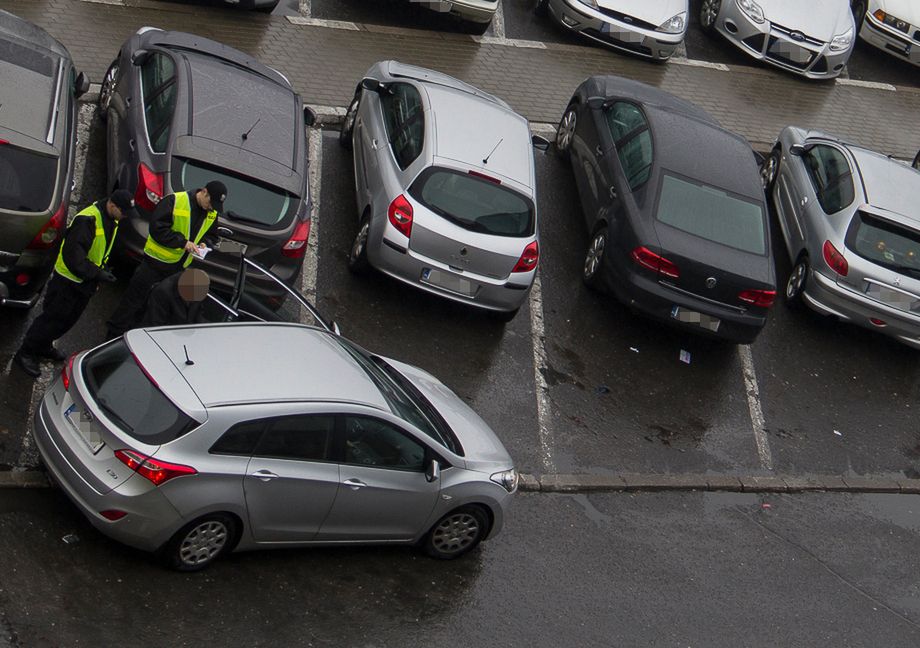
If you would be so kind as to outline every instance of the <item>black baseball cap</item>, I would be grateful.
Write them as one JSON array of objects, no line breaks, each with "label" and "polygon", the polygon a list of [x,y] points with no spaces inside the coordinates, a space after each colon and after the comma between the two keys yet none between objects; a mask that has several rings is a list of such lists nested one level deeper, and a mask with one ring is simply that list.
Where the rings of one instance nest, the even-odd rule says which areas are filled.
[{"label": "black baseball cap", "polygon": [[113,192],[109,198],[121,211],[124,217],[134,217],[138,215],[135,207],[135,202],[131,193],[123,189],[118,189]]},{"label": "black baseball cap", "polygon": [[227,189],[224,183],[216,180],[207,183],[205,189],[209,195],[212,208],[219,213],[223,213],[223,204],[227,194]]}]

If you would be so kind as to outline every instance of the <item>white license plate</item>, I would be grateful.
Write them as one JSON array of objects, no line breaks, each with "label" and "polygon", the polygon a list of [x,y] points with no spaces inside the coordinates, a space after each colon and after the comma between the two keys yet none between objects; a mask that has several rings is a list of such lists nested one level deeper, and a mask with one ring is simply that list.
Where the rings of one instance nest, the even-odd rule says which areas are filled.
[{"label": "white license plate", "polygon": [[99,432],[95,428],[92,417],[83,411],[78,410],[76,404],[72,404],[65,412],[65,416],[77,432],[82,440],[86,442],[93,454],[97,453],[104,443]]},{"label": "white license plate", "polygon": [[916,312],[920,309],[920,301],[914,296],[907,293],[869,282],[866,290],[866,294],[876,300],[900,310]]},{"label": "white license plate", "polygon": [[472,282],[465,278],[452,273],[442,271],[438,269],[425,268],[422,272],[420,280],[424,283],[466,296],[472,296],[475,291],[475,287]]},{"label": "white license plate", "polygon": [[671,317],[685,323],[697,325],[712,332],[717,332],[721,322],[718,318],[705,314],[687,310],[675,305],[671,311]]}]

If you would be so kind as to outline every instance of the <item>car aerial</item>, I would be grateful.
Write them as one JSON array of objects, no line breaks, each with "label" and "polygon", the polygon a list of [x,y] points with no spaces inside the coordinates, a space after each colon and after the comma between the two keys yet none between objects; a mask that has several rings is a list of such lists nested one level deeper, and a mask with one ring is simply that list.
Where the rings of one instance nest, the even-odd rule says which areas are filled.
[{"label": "car aerial", "polygon": [[570,159],[590,240],[584,259],[583,280],[588,287],[611,293],[632,310],[690,331],[742,343],[752,342],[762,329],[775,296],[775,273],[770,251],[768,215],[755,157],[746,140],[722,128],[714,119],[697,106],[650,86],[615,76],[591,76],[578,87],[564,113],[557,133],[556,146],[560,154]]},{"label": "car aerial", "polygon": [[98,530],[130,546],[160,553],[173,568],[189,571],[202,568],[227,551],[262,548],[367,543],[420,545],[431,557],[456,558],[500,531],[518,480],[512,460],[495,434],[460,398],[424,370],[369,353],[331,332],[295,324],[231,324],[135,329],[92,350],[74,355],[45,395],[34,419],[36,444],[52,478]]},{"label": "car aerial", "polygon": [[[140,259],[148,233],[149,218],[160,199],[169,193],[198,189],[211,180],[220,180],[229,188],[220,224],[248,246],[248,255],[270,268],[288,284],[295,280],[303,263],[310,223],[306,129],[315,118],[282,74],[229,47],[198,36],[143,27],[126,41],[103,79],[98,102],[107,122],[107,187],[133,190],[141,218],[130,220],[119,234],[115,250],[126,258]],[[237,257],[217,251],[194,262],[210,274],[213,286],[228,291],[236,274]],[[266,299],[279,298],[273,283],[261,286]]]},{"label": "car aerial", "polygon": [[837,77],[843,70],[854,47],[855,35],[854,17],[848,0],[813,0],[807,3],[791,0],[701,0],[700,23],[704,30],[722,35],[739,48],[755,58],[811,79],[829,79]]},{"label": "car aerial", "polygon": [[482,34],[486,32],[493,19],[498,7],[498,0],[410,0],[411,2],[418,3],[425,8],[440,13],[449,14],[466,22],[473,33]]},{"label": "car aerial", "polygon": [[802,302],[817,312],[889,335],[914,348],[920,348],[920,217],[916,214],[920,195],[920,173],[909,166],[868,149],[848,144],[821,132],[788,127],[781,132],[778,141],[762,165],[763,184],[772,199],[793,267],[785,287],[785,299],[791,306]]},{"label": "car aerial", "polygon": [[85,75],[77,72],[67,49],[42,29],[5,11],[0,10],[0,114],[0,305],[30,309],[35,304],[54,264],[67,219],[73,181],[77,123],[76,99],[88,89],[89,81]]},{"label": "car aerial", "polygon": [[359,226],[348,261],[353,272],[372,266],[387,275],[425,291],[491,311],[500,319],[511,320],[527,297],[537,271],[539,252],[533,147],[548,145],[547,141],[531,136],[527,120],[499,99],[445,74],[388,60],[372,66],[359,85],[343,121],[340,142],[353,150]]},{"label": "car aerial", "polygon": [[859,36],[868,43],[914,65],[920,65],[920,5],[912,0],[853,0],[852,5]]},{"label": "car aerial", "polygon": [[558,0],[537,0],[538,13],[551,16],[554,21],[566,29],[616,49],[659,61],[664,61],[670,58],[683,42],[687,30],[688,0]]}]

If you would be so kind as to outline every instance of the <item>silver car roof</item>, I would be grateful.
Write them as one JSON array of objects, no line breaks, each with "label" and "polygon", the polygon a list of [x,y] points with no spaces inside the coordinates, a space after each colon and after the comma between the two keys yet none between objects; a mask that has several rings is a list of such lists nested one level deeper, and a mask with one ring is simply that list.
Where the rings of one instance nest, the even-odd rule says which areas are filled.
[{"label": "silver car roof", "polygon": [[848,146],[856,162],[865,187],[867,202],[873,206],[900,215],[909,221],[913,227],[920,228],[920,172],[908,166],[879,153],[856,146]]}]

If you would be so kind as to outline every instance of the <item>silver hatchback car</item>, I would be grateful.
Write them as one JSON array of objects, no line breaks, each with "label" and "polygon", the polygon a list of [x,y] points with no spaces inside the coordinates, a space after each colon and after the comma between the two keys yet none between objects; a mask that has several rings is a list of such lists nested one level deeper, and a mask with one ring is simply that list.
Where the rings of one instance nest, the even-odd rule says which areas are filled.
[{"label": "silver hatchback car", "polygon": [[510,456],[492,430],[448,388],[423,370],[372,354],[325,330],[294,324],[257,323],[137,329],[92,350],[74,355],[44,397],[34,419],[34,437],[50,475],[97,529],[116,540],[144,550],[161,552],[168,564],[184,572],[201,569],[227,551],[292,546],[372,543],[419,544],[433,557],[447,559],[460,556],[500,530],[518,479]]},{"label": "silver hatchback car", "polygon": [[358,86],[343,123],[340,142],[353,150],[359,229],[350,253],[349,267],[356,272],[371,266],[398,280],[443,297],[493,311],[504,320],[511,320],[527,297],[537,269],[539,252],[533,146],[548,147],[548,141],[531,136],[527,120],[499,99],[447,75],[386,60],[372,66]]},{"label": "silver hatchback car", "polygon": [[844,143],[823,133],[788,126],[781,133],[775,146],[761,168],[764,187],[773,202],[793,267],[785,287],[785,299],[792,305],[802,302],[819,312],[886,334],[920,350],[920,219],[916,210],[920,199],[920,171],[873,151]]}]

